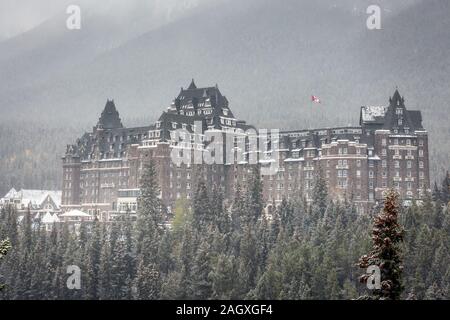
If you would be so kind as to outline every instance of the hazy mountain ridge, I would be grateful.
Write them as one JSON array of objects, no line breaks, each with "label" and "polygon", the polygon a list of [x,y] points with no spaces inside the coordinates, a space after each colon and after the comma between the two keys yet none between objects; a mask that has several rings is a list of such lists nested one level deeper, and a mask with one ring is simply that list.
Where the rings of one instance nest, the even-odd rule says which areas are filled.
[{"label": "hazy mountain ridge", "polygon": [[[101,102],[108,96],[116,96],[133,113],[150,109],[158,114],[162,106],[167,105],[179,86],[187,81],[192,76],[204,83],[218,82],[229,97],[235,101],[238,108],[243,110],[243,116],[251,116],[257,103],[270,110],[273,104],[279,104],[282,97],[290,112],[297,112],[300,103],[302,111],[308,111],[307,98],[312,92],[326,96],[330,106],[341,102],[342,107],[348,105],[341,97],[334,98],[338,91],[328,87],[333,81],[337,81],[347,69],[343,66],[339,72],[333,72],[342,60],[350,38],[365,28],[365,15],[360,11],[353,13],[353,1],[323,1],[311,4],[307,1],[284,1],[282,6],[272,1],[249,1],[239,7],[236,1],[221,1],[198,8],[197,12],[182,20],[150,32],[121,46],[114,50],[100,50],[79,42],[77,34],[66,30],[60,37],[67,40],[56,47],[68,47],[71,52],[80,47],[87,57],[67,54],[67,70],[56,64],[57,76],[49,72],[46,61],[35,67],[36,73],[18,72],[17,68],[25,63],[21,60],[10,62],[2,73],[12,75],[21,80],[19,86],[5,86],[12,87],[6,96],[14,98],[10,104],[17,105],[20,109],[43,110],[50,108],[63,109],[68,116],[73,116],[70,110],[82,108],[89,111],[92,107],[101,108]],[[51,61],[54,47],[48,50],[39,47],[23,60],[32,62],[42,55]],[[38,80],[37,91],[31,83],[29,90],[23,90],[24,80],[42,78]],[[13,101],[21,90],[24,101]],[[347,90],[340,90],[344,99],[352,93]],[[93,44],[99,39],[94,32]],[[104,33],[99,22],[99,30],[99,35]],[[361,2],[357,2],[361,11],[364,7]],[[250,101],[250,106],[244,98],[244,94]],[[301,97],[294,92],[301,90]],[[65,56],[56,50],[56,55]],[[114,26],[106,25],[106,29]]]}]

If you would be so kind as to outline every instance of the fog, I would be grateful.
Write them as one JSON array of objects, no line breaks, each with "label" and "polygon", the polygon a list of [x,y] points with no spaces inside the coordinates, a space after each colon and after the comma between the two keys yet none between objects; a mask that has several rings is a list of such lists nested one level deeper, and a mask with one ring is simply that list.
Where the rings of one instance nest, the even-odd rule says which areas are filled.
[{"label": "fog", "polygon": [[67,6],[72,4],[81,6],[82,13],[102,15],[108,16],[110,20],[117,19],[121,19],[125,16],[133,15],[138,12],[149,11],[152,16],[157,15],[170,21],[175,11],[192,8],[208,0],[125,0],[103,0],[99,1],[87,0],[2,0],[0,3],[0,41],[8,39],[30,30],[36,27],[40,24],[56,15],[65,13]]}]

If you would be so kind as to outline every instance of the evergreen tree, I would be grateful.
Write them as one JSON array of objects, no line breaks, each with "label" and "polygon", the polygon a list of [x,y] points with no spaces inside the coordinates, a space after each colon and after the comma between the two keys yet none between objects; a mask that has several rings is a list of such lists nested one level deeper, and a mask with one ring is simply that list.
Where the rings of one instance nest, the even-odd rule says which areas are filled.
[{"label": "evergreen tree", "polygon": [[247,294],[253,289],[256,283],[257,271],[259,261],[257,259],[257,239],[255,239],[255,235],[250,225],[243,230],[244,233],[240,242],[240,251],[238,265],[238,273],[237,275],[238,279],[239,287],[236,291],[240,299],[245,298]]},{"label": "evergreen tree", "polygon": [[237,184],[234,199],[231,210],[231,229],[234,231],[239,233],[242,226],[242,219],[244,216],[246,208],[245,207],[245,202],[240,184]]},{"label": "evergreen tree", "polygon": [[112,254],[111,252],[114,247],[115,246],[111,247],[112,244],[108,238],[105,226],[103,226],[102,239],[103,244],[101,250],[98,271],[99,271],[98,278],[98,284],[99,286],[98,291],[98,295],[99,299],[103,300],[107,300],[113,298],[112,287],[111,288],[112,280],[111,260]]},{"label": "evergreen tree", "polygon": [[318,171],[315,177],[314,186],[313,184],[312,204],[314,209],[313,212],[316,216],[319,215],[319,217],[323,216],[327,207],[328,203],[328,188],[326,180],[324,176],[322,168],[321,169],[320,165]]},{"label": "evergreen tree", "polygon": [[446,205],[449,203],[450,199],[450,174],[447,170],[445,177],[442,182],[442,188],[440,193],[441,197],[441,201]]},{"label": "evergreen tree", "polygon": [[256,223],[256,222],[263,214],[263,210],[264,208],[262,190],[263,190],[263,186],[260,173],[260,168],[257,166],[251,169],[251,174],[248,180],[247,189],[247,202],[246,209],[247,213],[246,222],[252,224]]},{"label": "evergreen tree", "polygon": [[86,265],[87,272],[85,278],[81,281],[86,283],[85,298],[91,300],[95,300],[99,298],[99,273],[101,254],[102,250],[101,233],[100,223],[96,216],[92,224],[91,233],[91,237],[88,244],[86,258],[87,258]]},{"label": "evergreen tree", "polygon": [[[0,262],[7,253],[10,248],[11,248],[10,241],[8,240],[4,240],[0,241]],[[5,285],[0,284],[0,290],[2,290],[4,286]]]},{"label": "evergreen tree", "polygon": [[212,224],[213,220],[213,213],[211,209],[210,202],[207,190],[206,184],[202,181],[198,182],[197,190],[193,202],[193,226],[197,232],[201,233],[205,230]]},{"label": "evergreen tree", "polygon": [[210,248],[207,241],[203,241],[200,245],[197,251],[194,263],[192,270],[192,291],[193,295],[192,298],[200,300],[205,300],[210,298],[212,294],[212,286],[210,278],[210,274],[212,270],[211,265],[210,259],[211,255]]},{"label": "evergreen tree", "polygon": [[137,272],[134,284],[136,291],[135,298],[139,300],[155,300],[160,297],[161,289],[161,281],[160,274],[154,264],[147,264],[142,254],[139,259]]},{"label": "evergreen tree", "polygon": [[[398,223],[398,194],[391,189],[386,196],[384,208],[381,214],[375,218],[372,234],[373,247],[370,253],[361,257],[359,263],[360,267],[366,269],[372,265],[379,266],[381,274],[381,289],[373,289],[373,295],[375,299],[385,299],[396,300],[400,298],[403,288],[401,280],[402,270],[403,269],[399,246],[403,239],[404,230]],[[360,279],[362,283],[367,283],[369,275],[365,273]]]},{"label": "evergreen tree", "polygon": [[219,232],[224,233],[228,233],[230,230],[230,218],[227,212],[225,212],[223,204],[224,200],[223,199],[223,193],[221,189],[215,186],[212,193],[211,198],[211,202],[210,206],[212,212],[213,226],[217,228]]},{"label": "evergreen tree", "polygon": [[192,227],[191,223],[187,223],[184,227],[183,232],[177,253],[176,266],[177,271],[171,273],[171,287],[166,288],[166,291],[171,290],[172,294],[176,292],[178,299],[188,299],[192,297],[192,273],[194,254],[196,251],[196,242],[194,229]]},{"label": "evergreen tree", "polygon": [[438,186],[436,181],[435,181],[433,186],[432,197],[433,201],[440,201],[441,199],[441,191]]},{"label": "evergreen tree", "polygon": [[137,226],[137,242],[136,247],[138,256],[141,254],[145,264],[156,263],[155,258],[157,257],[158,245],[165,228],[165,224],[161,202],[159,198],[159,187],[157,181],[156,172],[153,161],[144,165],[142,177],[140,183],[140,195],[138,199]]},{"label": "evergreen tree", "polygon": [[212,298],[217,299],[223,300],[236,299],[235,292],[234,292],[237,285],[236,280],[235,260],[233,256],[229,256],[223,253],[218,255],[217,261],[212,271],[210,276],[212,285]]}]

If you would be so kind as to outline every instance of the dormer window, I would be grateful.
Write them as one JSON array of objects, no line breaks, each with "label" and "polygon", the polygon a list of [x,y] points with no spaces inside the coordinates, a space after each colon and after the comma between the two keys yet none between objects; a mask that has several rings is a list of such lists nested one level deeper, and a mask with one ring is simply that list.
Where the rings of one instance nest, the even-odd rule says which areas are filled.
[{"label": "dormer window", "polygon": [[401,108],[397,108],[396,111],[397,116],[398,115],[402,115],[403,113],[403,109]]},{"label": "dormer window", "polygon": [[403,123],[403,121],[400,117],[398,120],[398,124],[400,127]]}]

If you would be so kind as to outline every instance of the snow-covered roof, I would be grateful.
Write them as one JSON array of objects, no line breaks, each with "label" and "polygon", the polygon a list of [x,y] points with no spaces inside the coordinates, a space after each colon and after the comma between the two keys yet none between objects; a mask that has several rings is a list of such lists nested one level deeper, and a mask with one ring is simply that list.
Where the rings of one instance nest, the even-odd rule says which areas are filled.
[{"label": "snow-covered roof", "polygon": [[65,213],[59,215],[59,217],[91,217],[93,216],[89,214],[81,211],[79,210],[72,210]]},{"label": "snow-covered roof", "polygon": [[19,190],[21,191],[16,191],[13,187],[3,198],[12,199],[10,198],[16,199],[20,199],[22,203],[26,205],[30,203],[33,205],[41,205],[45,200],[49,195],[54,202],[59,208],[61,204],[62,192],[60,191],[44,190],[24,189]]},{"label": "snow-covered roof", "polygon": [[42,217],[41,222],[47,224],[52,224],[60,221],[56,213],[54,214],[49,213],[51,212],[46,212],[46,214]]},{"label": "snow-covered roof", "polygon": [[361,113],[362,119],[364,122],[369,121],[376,121],[378,117],[379,118],[383,118],[385,115],[387,108],[388,107],[382,106],[363,106],[361,109]]},{"label": "snow-covered roof", "polygon": [[5,198],[17,198],[18,192],[14,189],[16,188],[11,188],[8,192],[4,197]]}]

